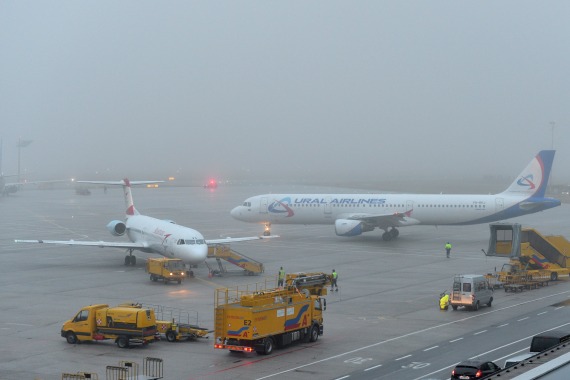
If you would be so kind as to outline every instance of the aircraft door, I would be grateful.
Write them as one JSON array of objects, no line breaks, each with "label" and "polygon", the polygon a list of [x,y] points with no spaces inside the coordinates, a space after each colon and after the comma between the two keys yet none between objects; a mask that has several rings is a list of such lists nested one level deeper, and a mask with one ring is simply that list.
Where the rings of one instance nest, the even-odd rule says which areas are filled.
[{"label": "aircraft door", "polygon": [[325,201],[324,208],[324,212],[325,216],[330,216],[332,212],[331,205],[331,197],[329,196],[324,199]]},{"label": "aircraft door", "polygon": [[502,198],[496,198],[495,201],[495,213],[500,212],[504,210],[504,199]]},{"label": "aircraft door", "polygon": [[413,201],[409,200],[406,203],[406,208],[405,212],[408,212],[413,211],[414,203]]},{"label": "aircraft door", "polygon": [[267,213],[268,201],[267,197],[262,197],[260,200],[260,204],[259,211],[260,213],[265,214]]}]

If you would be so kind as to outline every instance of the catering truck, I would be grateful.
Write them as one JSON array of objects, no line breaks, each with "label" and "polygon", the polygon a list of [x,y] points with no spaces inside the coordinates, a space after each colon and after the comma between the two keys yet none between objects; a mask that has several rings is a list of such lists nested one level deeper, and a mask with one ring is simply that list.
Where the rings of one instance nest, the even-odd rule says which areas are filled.
[{"label": "catering truck", "polygon": [[251,352],[255,351],[259,354],[266,355],[270,354],[275,347],[281,347],[296,341],[315,342],[323,332],[323,312],[326,308],[326,300],[322,297],[327,294],[327,288],[330,284],[330,275],[323,273],[298,273],[286,275],[285,287],[269,288],[264,283],[233,288],[222,288],[216,289],[215,303],[215,349],[227,349],[233,352]]},{"label": "catering truck", "polygon": [[114,340],[118,347],[122,348],[126,348],[132,345],[145,345],[155,341],[157,331],[154,310],[148,309],[122,306],[114,307],[110,307],[106,304],[97,304],[84,307],[76,314],[74,318],[65,322],[61,329],[61,336],[65,338],[69,344],[75,344],[84,341]]}]

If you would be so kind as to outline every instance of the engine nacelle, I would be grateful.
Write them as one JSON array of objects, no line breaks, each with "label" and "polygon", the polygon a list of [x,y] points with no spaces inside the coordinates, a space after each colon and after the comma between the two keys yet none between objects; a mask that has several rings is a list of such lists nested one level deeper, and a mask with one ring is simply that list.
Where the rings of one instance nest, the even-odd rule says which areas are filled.
[{"label": "engine nacelle", "polygon": [[112,235],[117,236],[121,236],[125,234],[126,230],[126,226],[124,222],[116,220],[109,222],[106,227],[110,232]]},{"label": "engine nacelle", "polygon": [[358,220],[338,219],[335,222],[335,231],[338,236],[357,236],[363,233],[365,229],[362,222]]}]

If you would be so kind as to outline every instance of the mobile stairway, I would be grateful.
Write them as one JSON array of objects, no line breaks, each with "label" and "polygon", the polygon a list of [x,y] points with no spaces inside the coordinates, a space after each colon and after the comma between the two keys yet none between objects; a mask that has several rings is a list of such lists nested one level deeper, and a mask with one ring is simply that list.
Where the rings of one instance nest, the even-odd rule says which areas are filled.
[{"label": "mobile stairway", "polygon": [[246,275],[252,276],[260,274],[264,272],[264,267],[262,263],[251,258],[230,248],[230,245],[218,244],[217,245],[209,246],[207,258],[216,260],[219,269],[215,269],[210,266],[206,260],[206,264],[210,272],[210,277],[215,275],[220,276],[230,273],[223,264],[222,259],[236,266],[240,267],[243,271],[239,271]]},{"label": "mobile stairway", "polygon": [[491,232],[488,251],[484,253],[488,256],[492,256],[505,257],[511,259],[511,265],[517,262],[520,268],[529,271],[545,271],[549,272],[550,280],[555,281],[561,275],[569,276],[570,268],[570,242],[562,236],[557,235],[549,236],[543,235],[534,229],[528,228],[522,228],[521,224],[495,223],[490,225]]}]

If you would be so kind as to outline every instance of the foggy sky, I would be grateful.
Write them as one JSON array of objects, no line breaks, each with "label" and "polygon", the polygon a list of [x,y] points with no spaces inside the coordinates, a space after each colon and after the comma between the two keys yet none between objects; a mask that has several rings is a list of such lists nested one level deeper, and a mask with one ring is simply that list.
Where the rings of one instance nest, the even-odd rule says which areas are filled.
[{"label": "foggy sky", "polygon": [[0,134],[4,146],[2,170],[5,174],[17,173],[17,138],[34,140],[22,152],[22,170],[29,179],[78,177],[82,179],[155,179],[171,175],[196,178],[345,179],[432,178],[479,178],[485,175],[515,177],[539,150],[552,148],[552,120],[556,155],[552,176],[559,181],[570,181],[570,120],[569,116],[570,62],[570,3],[566,1],[517,1],[483,2],[427,1],[86,1],[0,1]]}]

